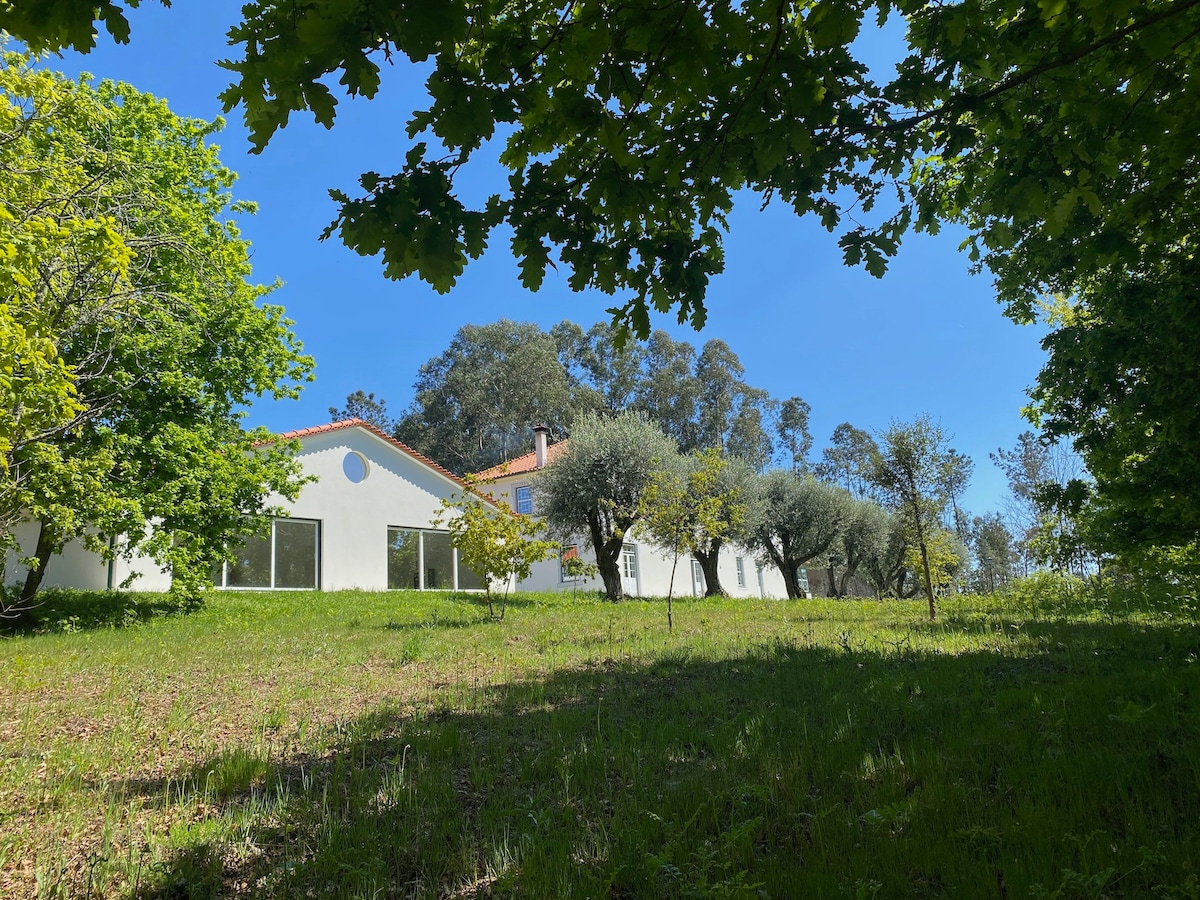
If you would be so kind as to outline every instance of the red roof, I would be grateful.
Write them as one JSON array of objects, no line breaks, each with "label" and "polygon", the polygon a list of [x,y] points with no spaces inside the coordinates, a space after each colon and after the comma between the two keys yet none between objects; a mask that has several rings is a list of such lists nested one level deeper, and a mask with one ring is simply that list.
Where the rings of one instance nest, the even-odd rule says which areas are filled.
[{"label": "red roof", "polygon": [[[279,434],[277,440],[293,440],[352,427],[360,427],[387,442],[421,463],[447,477],[467,490],[474,490],[458,476],[371,424],[359,418],[354,418]],[[273,443],[275,441],[266,441],[261,444]]]},{"label": "red roof", "polygon": [[[503,477],[537,471],[536,456],[536,451],[513,459],[475,474],[475,478],[484,481],[489,481]],[[562,441],[547,447],[546,460],[547,464],[551,463],[565,451],[568,445],[569,441]]]}]

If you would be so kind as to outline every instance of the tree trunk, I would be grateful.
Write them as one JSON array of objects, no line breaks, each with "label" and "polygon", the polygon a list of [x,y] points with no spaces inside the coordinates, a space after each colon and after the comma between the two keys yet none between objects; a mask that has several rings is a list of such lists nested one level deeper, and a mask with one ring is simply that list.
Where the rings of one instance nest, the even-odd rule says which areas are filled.
[{"label": "tree trunk", "polygon": [[720,582],[718,568],[720,545],[719,543],[707,553],[695,552],[694,555],[700,565],[705,582],[705,597],[711,597],[717,596],[724,597],[729,595]]},{"label": "tree trunk", "polygon": [[673,592],[673,587],[679,556],[678,550],[675,551],[673,558],[671,573],[668,590],[667,601],[667,608],[668,628],[669,632],[673,632],[673,610],[672,606]]},{"label": "tree trunk", "polygon": [[14,624],[19,626],[28,624],[32,621],[31,611],[36,605],[36,596],[43,581],[47,566],[55,548],[53,531],[43,520],[39,525],[38,539],[31,566],[28,571],[15,611]]},{"label": "tree trunk", "polygon": [[620,601],[624,598],[620,567],[621,550],[623,541],[615,540],[600,546],[595,553],[600,576],[604,585],[607,599],[615,603]]},{"label": "tree trunk", "polygon": [[606,537],[602,528],[598,510],[592,510],[588,516],[589,528],[595,550],[597,567],[604,586],[607,599],[615,603],[623,599],[623,588],[621,579],[620,564],[623,541],[621,537]]},{"label": "tree trunk", "polygon": [[844,598],[848,596],[851,580],[855,575],[857,571],[857,566],[847,566],[840,577],[839,582],[838,594],[839,598]]},{"label": "tree trunk", "polygon": [[931,573],[926,543],[919,529],[918,530],[918,540],[921,556],[924,580],[925,591],[927,596],[929,609],[929,614],[931,621],[936,619],[936,605],[934,593],[932,585]]},{"label": "tree trunk", "polygon": [[827,583],[827,597],[836,598],[840,599],[841,595],[839,591],[838,580],[836,575],[834,566],[830,565],[826,567]]},{"label": "tree trunk", "polygon": [[784,580],[788,599],[800,599],[801,595],[798,586],[797,571],[799,567],[789,565],[784,556],[771,542],[767,541],[763,546],[772,561],[780,572]]}]

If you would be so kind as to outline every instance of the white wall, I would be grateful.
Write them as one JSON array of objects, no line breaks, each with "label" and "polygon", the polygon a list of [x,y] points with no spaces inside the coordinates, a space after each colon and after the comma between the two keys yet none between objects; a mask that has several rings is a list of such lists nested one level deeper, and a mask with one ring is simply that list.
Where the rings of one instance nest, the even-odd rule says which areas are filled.
[{"label": "white wall", "polygon": [[[291,517],[319,520],[320,550],[319,588],[329,590],[356,588],[375,590],[387,589],[387,528],[428,529],[440,506],[440,499],[463,490],[455,481],[422,464],[387,441],[360,427],[348,427],[306,436],[298,457],[306,473],[319,479],[305,485],[294,503],[277,496],[269,498],[270,505],[283,507]],[[109,586],[118,587],[133,572],[140,576],[129,586],[135,590],[168,590],[171,576],[144,557],[114,559],[110,578],[109,564],[74,541],[49,563],[44,586],[102,590]],[[37,537],[36,524],[24,523],[14,531],[21,551],[7,555],[6,582],[24,581],[25,569],[16,563],[20,555],[32,553]],[[350,482],[342,467],[347,454],[354,452],[367,462],[367,477],[359,483]]]},{"label": "white wall", "polygon": [[[382,590],[387,588],[387,531],[389,527],[428,529],[440,506],[440,499],[463,490],[456,482],[428,468],[387,442],[362,428],[348,427],[305,437],[298,457],[307,473],[318,476],[318,482],[305,485],[294,504],[273,500],[288,509],[290,516],[320,520],[321,559],[320,586],[323,590],[361,589]],[[345,456],[355,451],[368,461],[368,475],[361,483],[352,483],[343,471]]]},{"label": "white wall", "polygon": [[[634,530],[625,540],[625,547],[636,547],[638,575],[636,590],[626,581],[626,589],[628,593],[650,597],[665,597],[670,589],[675,597],[693,595],[692,556],[681,555],[675,570],[673,590],[671,586],[672,556],[653,544],[640,540]],[[743,549],[727,546],[722,548],[718,564],[721,584],[729,596],[752,598],[786,598],[786,590],[781,574],[772,566],[764,566],[761,593],[754,555]],[[539,591],[603,590],[599,577],[572,582],[562,580],[560,562],[556,559],[534,565],[530,577],[518,585],[518,590]],[[578,544],[580,557],[587,563],[595,563],[595,552],[580,538]],[[736,556],[743,556],[746,585],[738,587],[736,575]]]},{"label": "white wall", "polygon": [[[117,555],[110,563],[103,560],[101,556],[86,549],[79,539],[68,543],[61,553],[51,557],[41,586],[93,590],[118,589],[132,574],[137,576],[129,586],[131,590],[154,591],[166,591],[171,585],[171,576],[148,557],[136,555],[130,559]],[[19,563],[20,557],[32,555],[36,547],[38,527],[35,522],[23,522],[13,530],[19,549],[6,554],[5,583],[9,585],[23,583],[28,569]]]},{"label": "white wall", "polygon": [[[48,564],[42,583],[42,587],[64,587],[94,590],[104,590],[108,587],[109,567],[99,556],[85,549],[81,542],[73,541],[66,546],[61,554],[52,557]],[[13,535],[18,547],[6,553],[5,584],[23,583],[28,570],[18,562],[20,558],[32,556],[36,549],[39,528],[36,522],[22,522],[14,528]]]},{"label": "white wall", "polygon": [[[636,546],[638,573],[636,589],[626,581],[626,591],[631,594],[650,597],[665,597],[670,589],[674,596],[690,596],[694,594],[691,555],[684,555],[679,558],[672,587],[672,555],[638,536],[634,528],[626,538],[625,546]],[[781,573],[772,565],[763,566],[761,590],[755,557],[748,550],[726,545],[719,555],[718,570],[722,586],[730,596],[754,598],[786,598],[786,589]],[[599,578],[563,582],[559,560],[553,559],[533,566],[530,577],[518,585],[518,590],[543,591],[600,590],[604,587]],[[515,506],[516,487],[534,485],[538,473],[533,472],[495,478],[488,488],[495,498]],[[575,541],[581,558],[590,563],[595,563],[595,553],[581,536]],[[745,586],[738,587],[736,573],[736,559],[742,555],[745,574]]]}]

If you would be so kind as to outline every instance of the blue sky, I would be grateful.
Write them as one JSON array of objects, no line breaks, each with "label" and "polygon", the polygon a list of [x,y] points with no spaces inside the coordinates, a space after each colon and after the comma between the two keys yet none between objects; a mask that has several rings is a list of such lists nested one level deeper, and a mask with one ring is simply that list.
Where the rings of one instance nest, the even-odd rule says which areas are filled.
[{"label": "blue sky", "polygon": [[[1027,425],[1019,413],[1044,358],[1039,326],[1018,327],[1002,317],[987,276],[971,276],[953,228],[935,237],[911,235],[881,281],[842,264],[835,236],[777,204],[760,213],[758,199],[749,195],[735,210],[726,244],[726,271],[709,286],[708,323],[700,334],[662,315],[653,324],[697,345],[721,337],[742,358],[748,382],[780,398],[799,394],[811,404],[815,454],[843,420],[873,431],[928,411],[953,435],[956,448],[974,458],[977,469],[963,505],[976,514],[1001,507],[1005,481],[986,456],[999,447],[1011,447]],[[354,196],[361,171],[395,172],[407,145],[403,126],[422,101],[420,72],[403,64],[387,73],[375,101],[340,99],[336,126],[330,131],[297,114],[261,155],[252,155],[236,109],[219,139],[224,164],[239,173],[236,196],[259,203],[259,214],[242,222],[243,234],[251,241],[256,281],[285,283],[270,299],[286,308],[306,349],[316,360],[316,380],[297,402],[258,401],[251,410],[249,423],[283,431],[327,422],[327,409],[358,388],[386,398],[393,414],[408,406],[418,366],[445,348],[459,326],[507,317],[549,327],[565,318],[589,327],[615,302],[601,293],[572,293],[554,273],[537,294],[521,288],[505,236],[495,233],[486,256],[470,265],[454,291],[441,296],[420,281],[388,282],[378,259],[359,257],[335,239],[320,243],[317,236],[336,214],[326,190],[337,186]],[[240,2],[215,1],[131,10],[131,44],[118,47],[104,36],[89,56],[70,53],[47,61],[48,68],[121,80],[166,99],[177,114],[212,119],[222,113],[217,96],[232,79],[215,61],[233,55],[224,34],[238,18]],[[488,189],[498,170],[481,167],[466,188],[476,197]]]}]

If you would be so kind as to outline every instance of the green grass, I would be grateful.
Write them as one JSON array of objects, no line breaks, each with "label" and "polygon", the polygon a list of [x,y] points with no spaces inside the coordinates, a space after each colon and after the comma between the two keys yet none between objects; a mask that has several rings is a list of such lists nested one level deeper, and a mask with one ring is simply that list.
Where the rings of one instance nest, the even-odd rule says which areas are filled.
[{"label": "green grass", "polygon": [[49,633],[0,640],[0,895],[18,897],[900,897],[1200,897],[1200,626],[1184,602],[1155,605],[1136,597],[1064,598],[1028,590],[1003,600],[969,598],[945,602],[938,623],[927,622],[920,603],[683,601],[668,634],[663,601],[606,604],[593,597],[516,597],[504,622],[489,621],[477,601],[437,594],[219,594],[197,613],[162,616],[148,596],[69,597],[43,615]]}]

